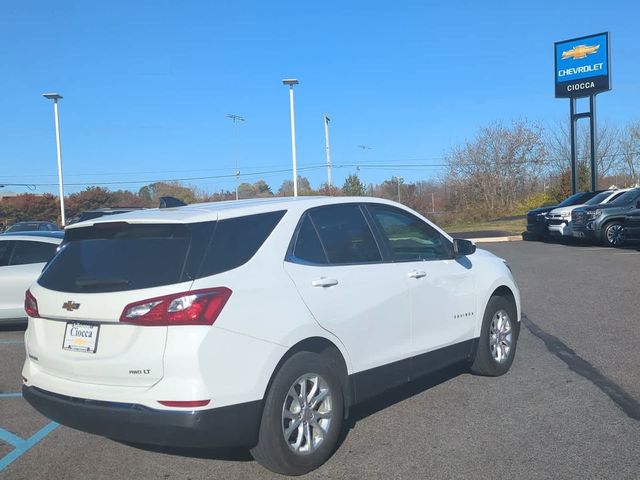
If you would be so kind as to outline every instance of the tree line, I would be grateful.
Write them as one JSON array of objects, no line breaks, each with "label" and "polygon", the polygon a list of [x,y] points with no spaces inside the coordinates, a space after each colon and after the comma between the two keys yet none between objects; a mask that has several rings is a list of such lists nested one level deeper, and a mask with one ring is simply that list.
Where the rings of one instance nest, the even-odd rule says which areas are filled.
[{"label": "tree line", "polygon": [[[507,215],[519,215],[531,208],[560,201],[571,193],[570,150],[567,124],[547,129],[537,123],[521,120],[506,124],[497,122],[480,129],[475,137],[451,149],[445,156],[446,167],[439,176],[407,183],[400,176],[393,176],[377,184],[365,184],[357,172],[349,175],[341,186],[319,185],[315,190],[305,176],[298,177],[298,195],[373,196],[398,201],[444,224],[454,221],[494,218]],[[96,185],[65,197],[66,216],[71,219],[86,210],[108,207],[156,207],[161,196],[172,196],[189,203],[232,200],[237,197],[235,191],[224,190],[210,193],[176,182],[159,182],[141,187],[137,192],[126,190],[113,191]],[[640,182],[640,120],[617,128],[603,123],[599,128],[597,138],[599,188],[631,186]],[[58,200],[53,194],[35,195],[26,193],[0,201],[0,220],[7,225],[23,220],[54,220],[60,222]],[[253,183],[245,182],[239,184],[237,190],[239,199],[293,195],[293,180],[285,180],[276,191],[262,178]],[[582,127],[578,132],[577,154],[579,189],[588,191],[590,184],[590,142],[588,129]]]}]

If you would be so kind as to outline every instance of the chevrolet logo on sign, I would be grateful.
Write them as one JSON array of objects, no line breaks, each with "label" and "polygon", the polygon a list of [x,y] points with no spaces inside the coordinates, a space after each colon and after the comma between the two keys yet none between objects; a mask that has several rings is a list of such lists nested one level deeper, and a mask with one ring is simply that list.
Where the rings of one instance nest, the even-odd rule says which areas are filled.
[{"label": "chevrolet logo on sign", "polygon": [[588,45],[577,45],[569,50],[563,51],[562,56],[562,60],[565,60],[571,58],[575,60],[583,59],[587,57],[588,55],[597,53],[600,45],[586,46]]},{"label": "chevrolet logo on sign", "polygon": [[69,300],[62,305],[62,308],[65,309],[70,312],[76,310],[80,307],[80,304],[75,302],[71,300]]}]

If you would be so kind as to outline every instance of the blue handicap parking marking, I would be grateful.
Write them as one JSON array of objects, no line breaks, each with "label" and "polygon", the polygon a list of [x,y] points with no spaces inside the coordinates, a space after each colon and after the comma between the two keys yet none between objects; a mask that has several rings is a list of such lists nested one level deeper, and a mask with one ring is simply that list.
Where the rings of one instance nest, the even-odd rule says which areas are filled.
[{"label": "blue handicap parking marking", "polygon": [[[30,437],[26,439],[20,437],[7,430],[0,428],[0,441],[9,444],[15,448],[3,457],[0,458],[0,473],[13,462],[19,458],[59,426],[57,422],[51,422]],[[5,398],[13,398],[22,396],[21,392],[4,392],[0,394],[0,399]]]},{"label": "blue handicap parking marking", "polygon": [[9,398],[20,397],[23,395],[19,392],[0,392],[0,398]]},{"label": "blue handicap parking marking", "polygon": [[0,472],[2,471],[14,461],[19,458],[59,426],[59,424],[55,422],[51,422],[27,439],[23,439],[1,428],[0,429],[0,440],[1,440],[15,447],[15,449],[0,459]]}]

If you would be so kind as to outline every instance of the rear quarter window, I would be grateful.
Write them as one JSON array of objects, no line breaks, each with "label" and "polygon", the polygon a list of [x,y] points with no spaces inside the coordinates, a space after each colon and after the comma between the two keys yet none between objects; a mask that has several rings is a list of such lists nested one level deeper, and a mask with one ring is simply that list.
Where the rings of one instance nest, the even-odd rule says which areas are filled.
[{"label": "rear quarter window", "polygon": [[218,221],[213,239],[203,260],[198,277],[205,277],[236,268],[248,262],[257,252],[285,214],[285,211],[277,211],[222,220]]}]

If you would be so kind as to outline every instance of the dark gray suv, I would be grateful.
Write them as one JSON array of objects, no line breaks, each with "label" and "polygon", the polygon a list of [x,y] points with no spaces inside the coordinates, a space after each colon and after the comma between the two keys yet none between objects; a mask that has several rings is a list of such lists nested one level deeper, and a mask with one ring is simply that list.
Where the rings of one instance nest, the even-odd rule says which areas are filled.
[{"label": "dark gray suv", "polygon": [[586,239],[609,246],[621,246],[624,242],[624,219],[626,214],[630,211],[636,208],[640,208],[640,188],[635,188],[628,191],[609,204],[580,207],[574,210],[572,214],[573,236]]}]

